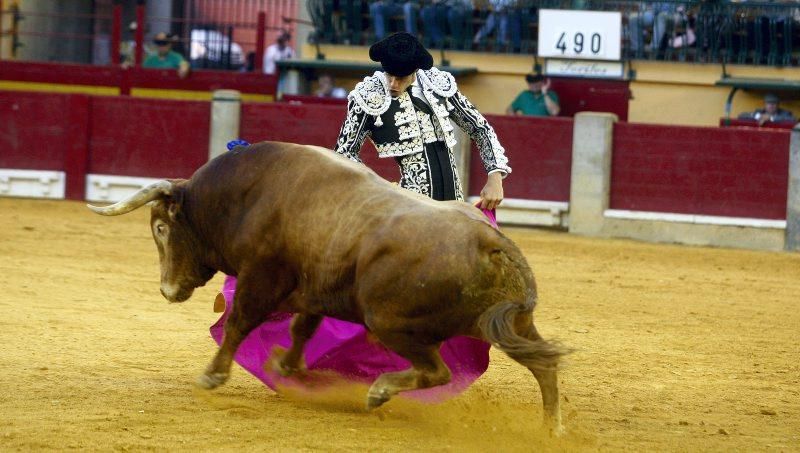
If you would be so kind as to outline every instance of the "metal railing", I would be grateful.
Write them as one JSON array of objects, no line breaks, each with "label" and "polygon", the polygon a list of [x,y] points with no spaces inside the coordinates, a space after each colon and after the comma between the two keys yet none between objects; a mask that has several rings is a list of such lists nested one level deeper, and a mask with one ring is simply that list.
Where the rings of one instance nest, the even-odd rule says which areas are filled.
[{"label": "metal railing", "polygon": [[[433,6],[430,1],[395,2],[400,5],[412,4],[413,22],[425,44],[429,47],[472,51],[535,54],[537,50],[538,9],[571,9],[622,12],[622,46],[624,59],[642,59],[789,66],[797,65],[800,46],[800,1],[751,1],[715,0],[685,1],[669,0],[659,1],[627,0],[606,1],[594,0],[521,0],[509,2],[503,11],[494,11],[487,0],[471,2],[472,6],[459,14],[453,14],[452,4],[469,4],[452,0],[443,6]],[[374,11],[369,2],[356,0],[351,1],[311,0],[306,3],[316,30],[313,38],[324,43],[367,45],[375,41]],[[389,31],[405,30],[405,14],[399,11],[387,18],[386,23]],[[445,32],[443,39],[435,39],[434,26]]]},{"label": "metal railing", "polygon": [[[143,0],[127,0],[98,0],[91,5],[58,3],[17,7],[16,3],[0,0],[0,49],[12,49],[11,58],[19,60],[71,63],[140,65],[155,48],[151,41],[158,31],[170,34],[173,49],[184,56],[194,68],[261,71],[262,59],[267,45],[283,30],[292,31],[294,24],[284,22],[281,16],[295,4],[295,0],[259,0],[255,3],[251,0],[200,0],[186,1],[183,13],[170,17],[147,16],[147,2]],[[275,6],[269,13],[260,7]]]}]

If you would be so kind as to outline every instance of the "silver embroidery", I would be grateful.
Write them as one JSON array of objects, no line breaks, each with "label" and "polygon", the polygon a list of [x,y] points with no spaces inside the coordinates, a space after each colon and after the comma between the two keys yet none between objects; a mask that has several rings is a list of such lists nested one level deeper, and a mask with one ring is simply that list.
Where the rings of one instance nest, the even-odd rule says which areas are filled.
[{"label": "silver embroidery", "polygon": [[423,143],[430,143],[441,140],[437,135],[437,131],[434,127],[434,125],[431,119],[431,116],[426,113],[421,111],[417,111],[417,118],[420,126],[422,137]]},{"label": "silver embroidery", "polygon": [[428,87],[440,96],[448,98],[454,95],[457,91],[457,86],[453,77],[450,73],[434,68],[427,70],[417,70],[417,76],[423,87]]},{"label": "silver embroidery", "polygon": [[421,137],[417,136],[408,140],[399,142],[382,144],[375,143],[379,156],[380,157],[393,157],[406,155],[419,152],[423,149],[423,143]]},{"label": "silver embroidery", "polygon": [[419,128],[414,124],[407,124],[409,125],[398,126],[398,132],[399,140],[406,140],[411,138],[418,137],[420,134]]},{"label": "silver embroidery", "polygon": [[464,197],[459,178],[454,156],[453,157],[452,151],[448,148],[449,159],[454,180],[454,189],[456,200],[464,201]]},{"label": "silver embroidery", "polygon": [[389,107],[391,103],[391,98],[386,78],[382,71],[377,71],[371,76],[365,77],[362,82],[357,83],[353,91],[349,94],[349,98],[354,101],[368,114],[372,116],[378,116],[385,112]]},{"label": "silver embroidery", "polygon": [[429,166],[423,152],[406,155],[400,159],[400,167],[401,175],[400,186],[411,191],[430,197],[430,183]]},{"label": "silver embroidery", "polygon": [[507,173],[511,173],[511,169],[508,165],[508,160],[505,154],[505,150],[500,144],[495,132],[485,119],[470,102],[470,101],[459,92],[450,99],[454,107],[451,116],[456,123],[469,135],[476,144],[485,168],[487,172],[494,170],[501,170]]},{"label": "silver embroidery", "polygon": [[415,111],[410,96],[407,92],[403,92],[398,98],[399,106],[399,110],[396,112],[394,117],[395,123],[398,126],[410,123],[415,119],[414,112]]},{"label": "silver embroidery", "polygon": [[362,146],[370,131],[366,124],[368,117],[359,104],[352,99],[348,103],[347,116],[341,128],[337,141],[335,151],[339,154],[343,155],[356,162],[362,162],[360,158],[360,151]]}]

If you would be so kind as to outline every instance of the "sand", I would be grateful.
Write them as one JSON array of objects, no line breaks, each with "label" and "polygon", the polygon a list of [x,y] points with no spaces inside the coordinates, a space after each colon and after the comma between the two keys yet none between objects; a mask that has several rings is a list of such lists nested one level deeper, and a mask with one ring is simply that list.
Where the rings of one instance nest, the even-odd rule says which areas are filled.
[{"label": "sand", "polygon": [[365,387],[356,387],[318,396],[276,394],[236,365],[229,383],[214,392],[197,391],[192,384],[217,350],[207,328],[219,317],[211,309],[223,278],[218,275],[184,304],[170,304],[160,296],[157,252],[149,232],[147,208],[114,219],[97,216],[76,202],[0,198],[0,370],[0,451],[54,450],[421,451],[754,451],[800,451],[800,336],[800,254],[761,252],[639,243],[634,241],[585,238],[548,230],[504,229],[522,248],[534,269],[541,290],[536,323],[543,335],[575,348],[560,376],[566,435],[552,440],[540,429],[541,409],[539,390],[529,372],[493,349],[489,370],[464,395],[435,406],[402,399],[392,400],[379,415],[363,412]]}]

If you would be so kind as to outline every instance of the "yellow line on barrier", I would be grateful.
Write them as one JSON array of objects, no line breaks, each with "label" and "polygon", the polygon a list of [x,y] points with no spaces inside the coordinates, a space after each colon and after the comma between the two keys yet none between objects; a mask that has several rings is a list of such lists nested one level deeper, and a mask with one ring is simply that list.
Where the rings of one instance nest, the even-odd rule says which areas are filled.
[{"label": "yellow line on barrier", "polygon": [[8,81],[0,80],[0,90],[45,92],[56,93],[76,93],[92,95],[111,96],[119,95],[119,89],[115,87],[89,86],[83,85],[67,85],[46,83],[30,82]]}]

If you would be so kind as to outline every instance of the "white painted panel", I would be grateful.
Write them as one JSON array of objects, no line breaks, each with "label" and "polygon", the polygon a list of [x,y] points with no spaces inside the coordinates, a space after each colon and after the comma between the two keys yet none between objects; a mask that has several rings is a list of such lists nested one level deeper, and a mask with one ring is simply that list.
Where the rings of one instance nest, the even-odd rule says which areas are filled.
[{"label": "white painted panel", "polygon": [[117,202],[128,196],[133,194],[140,189],[162,179],[124,176],[88,174],[86,180],[86,201],[93,201]]},{"label": "white painted panel", "polygon": [[776,220],[734,217],[699,215],[640,211],[618,210],[606,210],[603,216],[611,218],[634,220],[646,220],[711,225],[734,226],[761,228],[786,229],[786,220]]},{"label": "white painted panel", "polygon": [[57,171],[24,170],[14,169],[0,169],[0,196],[13,197],[39,198],[56,199],[64,199],[65,195],[65,190],[66,176],[64,172]]},{"label": "white painted panel", "polygon": [[[569,203],[565,202],[560,202],[506,198],[496,210],[499,223],[504,224],[534,226],[566,227],[568,223],[568,217]],[[468,197],[468,202],[474,205],[479,201],[479,197]]]}]

